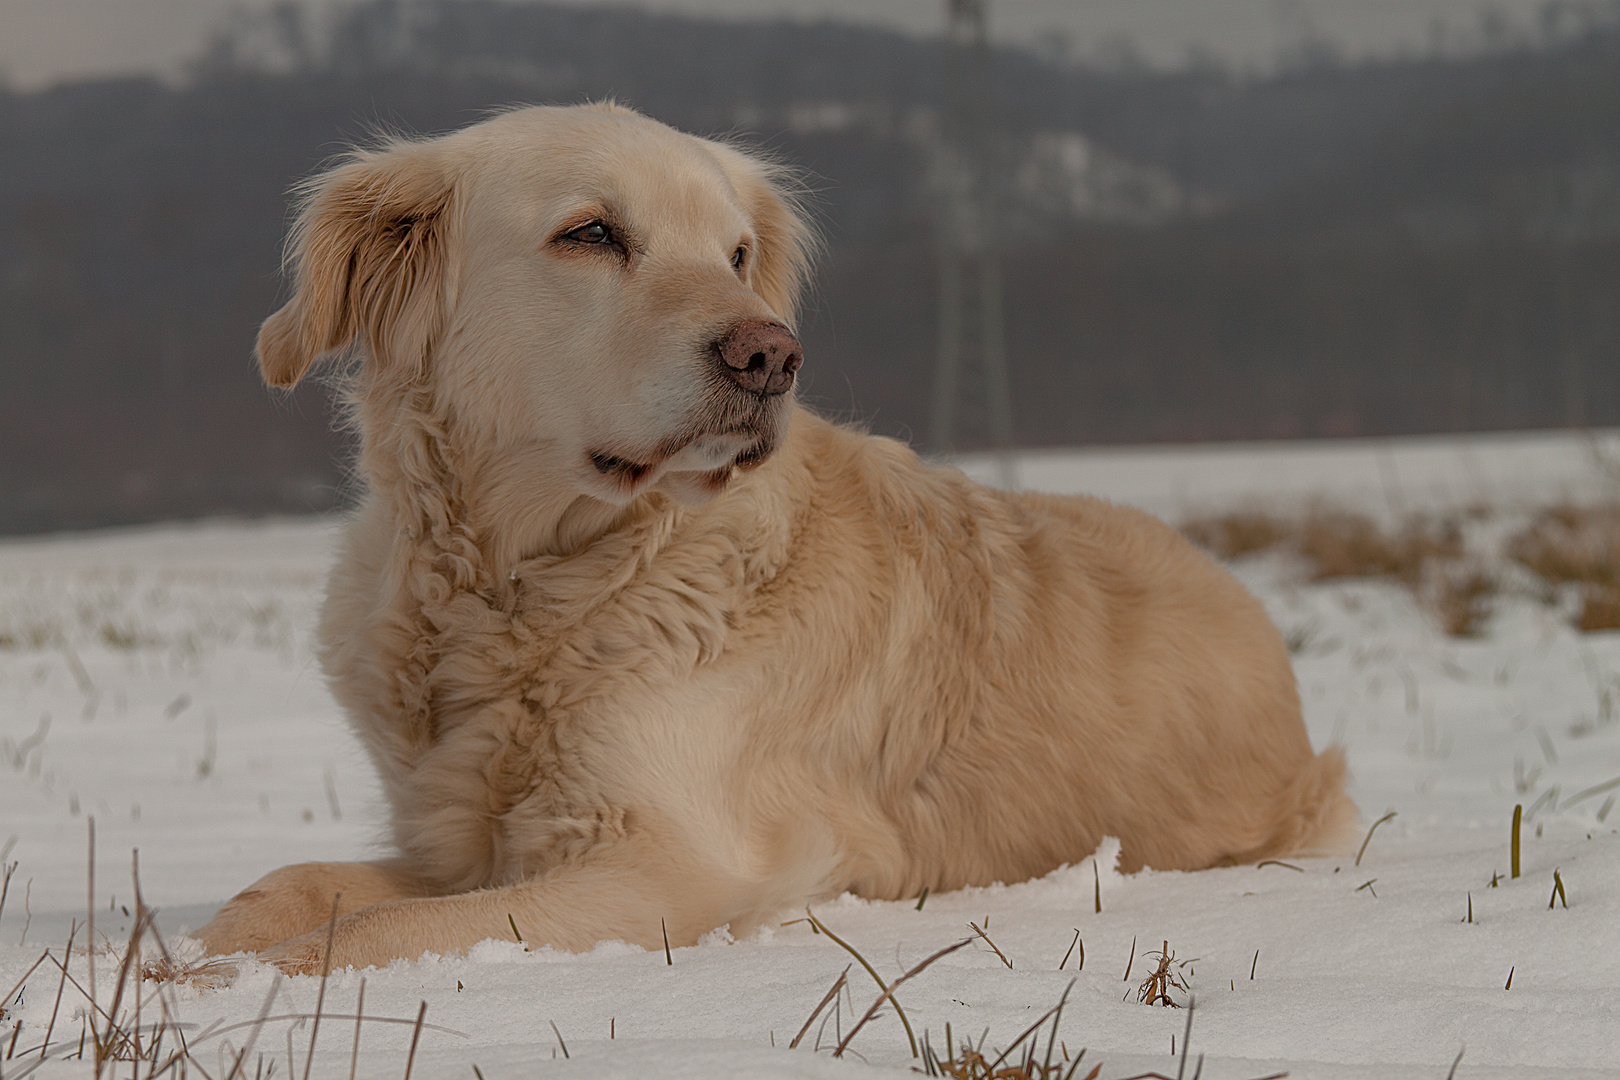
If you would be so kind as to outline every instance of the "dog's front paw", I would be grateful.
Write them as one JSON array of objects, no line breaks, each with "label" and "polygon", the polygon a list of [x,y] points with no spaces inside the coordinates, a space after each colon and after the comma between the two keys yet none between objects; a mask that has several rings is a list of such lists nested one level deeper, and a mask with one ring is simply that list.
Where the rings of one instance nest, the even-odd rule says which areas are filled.
[{"label": "dog's front paw", "polygon": [[324,970],[340,969],[351,965],[328,961],[326,956],[328,934],[323,931],[304,934],[259,951],[258,960],[279,970],[285,975],[321,975]]},{"label": "dog's front paw", "polygon": [[378,940],[372,932],[371,908],[337,920],[336,927],[323,927],[278,943],[259,951],[257,959],[289,975],[320,975],[325,971],[340,971],[348,968],[385,967],[398,956],[385,940]]},{"label": "dog's front paw", "polygon": [[283,867],[268,874],[222,906],[211,921],[192,935],[212,955],[259,951],[309,932],[330,920],[334,898],[341,889],[327,864],[309,863]]}]

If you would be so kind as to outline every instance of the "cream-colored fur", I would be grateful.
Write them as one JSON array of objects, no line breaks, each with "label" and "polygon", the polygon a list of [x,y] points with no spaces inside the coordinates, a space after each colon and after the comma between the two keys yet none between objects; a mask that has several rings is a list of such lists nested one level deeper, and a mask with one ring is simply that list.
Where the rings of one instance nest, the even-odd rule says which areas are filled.
[{"label": "cream-colored fur", "polygon": [[[317,967],[336,900],[334,965],[367,965],[511,936],[577,951],[605,939],[680,946],[725,923],[738,933],[788,908],[845,891],[885,899],[1041,875],[1118,835],[1126,867],[1202,868],[1335,844],[1353,817],[1338,751],[1312,756],[1284,644],[1260,606],[1226,573],[1150,516],[1095,500],[992,492],[894,442],[833,425],[779,397],[745,394],[715,375],[714,340],[741,320],[790,323],[807,260],[807,233],[771,168],[733,148],[683,135],[624,109],[600,106],[516,110],[448,136],[364,152],[311,182],[292,243],[296,294],[262,329],[259,358],[270,382],[291,386],[320,355],[358,343],[365,354],[354,392],[368,489],[332,575],[320,633],[325,670],[384,781],[398,856],[385,862],[286,866],[232,900],[198,936],[212,953],[251,949],[295,971]],[[580,244],[576,229],[600,220],[618,246]]]}]

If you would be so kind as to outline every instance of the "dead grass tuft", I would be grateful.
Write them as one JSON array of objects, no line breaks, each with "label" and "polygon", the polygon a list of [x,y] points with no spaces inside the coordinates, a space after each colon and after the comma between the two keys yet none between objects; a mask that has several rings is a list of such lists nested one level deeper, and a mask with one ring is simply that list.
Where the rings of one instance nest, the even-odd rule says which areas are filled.
[{"label": "dead grass tuft", "polygon": [[1221,516],[1195,519],[1182,524],[1181,531],[1188,539],[1222,559],[1232,559],[1273,549],[1296,535],[1296,527],[1283,519],[1259,512],[1242,512]]},{"label": "dead grass tuft", "polygon": [[1189,994],[1190,990],[1182,974],[1194,960],[1179,961],[1166,940],[1159,951],[1146,954],[1147,958],[1155,958],[1155,968],[1139,986],[1137,997],[1139,1003],[1176,1008],[1183,1007],[1172,997],[1172,992],[1178,992],[1184,995]]},{"label": "dead grass tuft", "polygon": [[[992,1057],[986,1056],[984,1041],[989,1031],[975,1044],[965,1039],[959,1046],[955,1044],[950,1024],[946,1024],[944,1056],[934,1050],[926,1031],[922,1054],[923,1068],[914,1070],[930,1077],[944,1077],[953,1080],[1074,1080],[1087,1052],[1082,1048],[1072,1060],[1058,1035],[1063,1009],[1075,983],[1071,980],[1057,1004],[1032,1023],[1004,1050]],[[1086,1075],[1085,1080],[1095,1080],[1102,1068],[1098,1064]],[[1041,1034],[1049,1025],[1043,1050]]]},{"label": "dead grass tuft", "polygon": [[1319,510],[1311,513],[1299,529],[1298,552],[1312,563],[1315,580],[1357,577],[1392,577],[1412,587],[1420,584],[1426,564],[1434,560],[1460,558],[1463,554],[1462,532],[1456,521],[1444,520],[1412,519],[1399,532],[1387,533],[1368,517],[1354,514]]},{"label": "dead grass tuft", "polygon": [[1449,636],[1467,638],[1479,636],[1490,613],[1490,601],[1499,591],[1498,580],[1481,566],[1465,562],[1435,562],[1428,565],[1420,592],[1421,599],[1438,619],[1443,629]]},{"label": "dead grass tuft", "polygon": [[215,957],[210,957],[189,961],[180,960],[171,954],[165,954],[145,962],[141,968],[141,980],[167,985],[185,985],[209,990],[222,989],[231,983],[240,969],[242,961]]},{"label": "dead grass tuft", "polygon": [[[211,959],[189,962],[176,958],[155,926],[155,912],[145,905],[140,886],[138,859],[131,857],[135,898],[133,930],[123,950],[75,921],[62,950],[46,948],[0,1002],[14,1001],[35,969],[55,967],[58,983],[47,1021],[43,1026],[16,1020],[0,1043],[0,1075],[19,1080],[49,1064],[72,1061],[92,1066],[96,1076],[111,1076],[117,1063],[129,1063],[131,1074],[153,1080],[181,1080],[191,1074],[225,1080],[294,1075],[293,1031],[312,1019],[308,1013],[270,1014],[286,980],[273,980],[256,1020],[226,1025],[215,1023],[200,1031],[181,1020],[173,984],[183,983],[212,988],[228,982],[240,961]],[[326,1020],[354,1020],[356,1059],[362,1019],[369,1023],[412,1026],[412,1056],[422,1030],[431,1029],[458,1037],[463,1033],[424,1023],[425,1001],[414,1019],[363,1015],[364,983],[363,979],[353,1016],[326,1013]],[[253,1054],[266,1024],[289,1023],[285,1067],[275,1052]],[[98,954],[114,961],[116,980],[111,1003],[97,1002],[94,962]],[[304,1056],[304,1075],[307,1080],[325,1000],[325,971]],[[226,1037],[246,1030],[246,1043],[238,1050]],[[199,1052],[221,1060],[218,1073],[212,1073]],[[94,866],[94,830],[91,826],[89,866]],[[85,942],[74,948],[82,928]],[[85,961],[74,974],[75,959]],[[58,1025],[72,1015],[76,1023]]]},{"label": "dead grass tuft", "polygon": [[1581,507],[1561,506],[1544,511],[1522,532],[1508,542],[1508,554],[1544,579],[1557,584],[1572,583],[1612,586],[1620,585],[1620,506]]},{"label": "dead grass tuft", "polygon": [[1220,558],[1228,559],[1279,548],[1289,549],[1310,562],[1313,580],[1361,577],[1393,577],[1415,587],[1429,561],[1461,558],[1464,550],[1460,522],[1450,519],[1414,518],[1397,532],[1387,532],[1368,516],[1319,508],[1300,518],[1288,519],[1251,511],[1191,520],[1182,526],[1183,535]]},{"label": "dead grass tuft", "polygon": [[[1307,562],[1311,581],[1363,578],[1391,578],[1411,589],[1451,636],[1478,636],[1490,613],[1490,600],[1500,589],[1495,577],[1466,555],[1460,518],[1413,518],[1396,531],[1388,531],[1366,515],[1318,508],[1299,518],[1289,519],[1252,511],[1191,520],[1181,530],[1190,539],[1223,560],[1275,549],[1288,550]],[[1301,652],[1308,640],[1289,641],[1290,652]],[[1620,618],[1620,591],[1616,591],[1616,615]]]},{"label": "dead grass tuft", "polygon": [[1545,511],[1508,542],[1507,554],[1550,584],[1578,586],[1582,606],[1574,622],[1583,633],[1620,629],[1620,505],[1589,507],[1561,506]]}]

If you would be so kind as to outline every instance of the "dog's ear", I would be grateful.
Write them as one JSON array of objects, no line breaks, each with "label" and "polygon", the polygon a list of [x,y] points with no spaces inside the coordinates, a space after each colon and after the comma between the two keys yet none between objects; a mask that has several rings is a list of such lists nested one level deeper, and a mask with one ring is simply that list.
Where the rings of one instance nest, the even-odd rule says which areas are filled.
[{"label": "dog's ear", "polygon": [[301,185],[301,207],[288,240],[287,263],[293,272],[294,292],[291,300],[262,324],[256,351],[264,380],[277,387],[293,388],[317,359],[362,340],[377,365],[418,371],[443,321],[446,237],[455,184],[443,154],[430,144],[401,142],[382,149],[355,152],[348,161]]},{"label": "dog's ear", "polygon": [[803,184],[792,170],[725,143],[712,144],[749,216],[756,235],[757,248],[753,258],[752,287],[791,328],[795,325],[802,293],[807,283],[817,243],[816,233],[802,209]]}]

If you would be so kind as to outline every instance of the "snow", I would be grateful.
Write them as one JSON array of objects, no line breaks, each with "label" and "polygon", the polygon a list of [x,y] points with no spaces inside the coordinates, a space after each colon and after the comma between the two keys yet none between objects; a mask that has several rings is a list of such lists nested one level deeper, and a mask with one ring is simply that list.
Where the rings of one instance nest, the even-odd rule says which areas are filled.
[{"label": "snow", "polygon": [[[814,912],[889,980],[982,926],[1013,967],[978,940],[926,969],[897,993],[917,1034],[942,1047],[944,1031],[1003,1047],[1072,988],[1058,1035],[1107,1079],[1176,1069],[1187,1012],[1138,1004],[1135,990],[1167,941],[1196,999],[1187,1076],[1204,1053],[1203,1076],[1240,1080],[1286,1070],[1295,1078],[1443,1077],[1466,1046],[1456,1077],[1620,1077],[1620,813],[1598,787],[1620,776],[1620,634],[1579,635],[1568,627],[1568,605],[1512,578],[1481,638],[1447,639],[1404,588],[1371,580],[1310,585],[1289,559],[1267,555],[1234,566],[1290,637],[1313,741],[1347,746],[1354,795],[1368,823],[1393,809],[1362,855],[1183,873],[1116,874],[1109,850],[1037,881],[929,896],[923,906],[836,898]],[[60,948],[86,904],[86,816],[95,815],[97,933],[128,938],[131,848],[139,848],[142,892],[171,941],[260,874],[286,862],[375,856],[383,812],[370,773],[321,681],[309,640],[337,523],[324,520],[172,526],[0,543],[0,847],[18,866],[0,922],[0,993],[17,981],[48,944]],[[792,1052],[785,1047],[852,957],[801,921],[734,942],[722,932],[670,956],[610,942],[577,956],[492,940],[465,957],[431,958],[329,979],[310,1076],[348,1075],[357,993],[365,986],[358,1075],[402,1076],[420,1002],[428,1003],[412,1072],[415,1077],[646,1077],[876,1078],[915,1075],[906,1036],[887,1008],[834,1060],[830,1049],[876,996],[877,986],[856,963],[835,1017]],[[1539,504],[1612,497],[1615,435],[1599,434],[1055,453],[1022,457],[1021,481],[1050,490],[1092,490],[1173,517],[1243,507],[1297,508],[1317,499],[1384,515],[1490,506],[1470,538],[1484,544]],[[313,1014],[320,983],[248,965],[230,986],[177,985],[166,992],[211,1076],[225,1075],[273,986],[272,1015]],[[47,963],[6,1004],[0,1076],[15,1077],[36,1060],[60,975]],[[312,1027],[308,1019],[267,1022],[249,1061],[302,1075]],[[75,1050],[84,1004],[69,985],[53,1038]],[[1522,878],[1507,877],[1513,805],[1524,805]],[[90,1066],[56,1054],[33,1076],[84,1076]],[[116,952],[96,964],[102,1006],[114,991]],[[1548,910],[1556,867],[1569,905]],[[213,1023],[248,1025],[223,1036],[200,1038]]]}]

